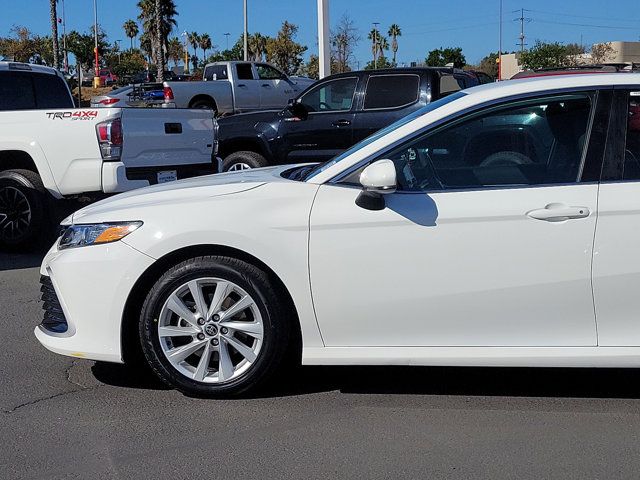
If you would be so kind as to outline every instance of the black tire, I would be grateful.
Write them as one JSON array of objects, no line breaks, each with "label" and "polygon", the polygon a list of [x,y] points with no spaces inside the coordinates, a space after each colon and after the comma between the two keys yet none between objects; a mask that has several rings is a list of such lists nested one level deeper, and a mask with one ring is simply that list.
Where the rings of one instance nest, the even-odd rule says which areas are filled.
[{"label": "black tire", "polygon": [[[254,266],[238,259],[221,256],[203,256],[186,260],[168,269],[152,287],[143,304],[139,325],[139,333],[143,352],[150,367],[162,381],[184,393],[192,396],[221,398],[242,395],[259,388],[282,366],[290,349],[290,343],[295,341],[292,332],[292,317],[289,311],[282,306],[286,304],[271,283],[267,274]],[[252,297],[261,314],[264,330],[262,344],[258,357],[244,373],[228,381],[219,383],[207,383],[194,380],[179,372],[164,355],[158,333],[158,324],[162,308],[170,295],[183,284],[193,279],[214,277],[235,283]]]},{"label": "black tire", "polygon": [[[223,162],[223,172],[246,169],[247,167],[251,169],[264,167],[268,166],[268,163],[264,156],[258,153],[250,151],[239,151],[231,154],[226,157]],[[242,169],[238,167],[243,166]]]},{"label": "black tire", "polygon": [[209,109],[213,111],[214,117],[217,116],[217,107],[214,101],[212,100],[203,99],[199,99],[191,103],[190,108],[197,109]]},{"label": "black tire", "polygon": [[[51,199],[38,174],[29,170],[19,169],[0,171],[0,245],[4,250],[19,251],[28,251],[42,246],[53,239],[53,223],[50,217],[50,205]],[[17,219],[27,206],[30,214]],[[21,210],[16,210],[16,204]],[[17,221],[20,227],[15,227]],[[9,221],[9,214],[12,218]]]}]

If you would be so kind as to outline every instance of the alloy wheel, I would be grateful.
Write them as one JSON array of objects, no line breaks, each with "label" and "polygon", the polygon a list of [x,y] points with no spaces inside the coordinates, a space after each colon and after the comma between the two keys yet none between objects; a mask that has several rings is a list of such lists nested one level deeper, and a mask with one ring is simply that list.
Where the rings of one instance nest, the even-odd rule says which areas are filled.
[{"label": "alloy wheel", "polygon": [[189,379],[205,383],[226,383],[243,375],[249,370],[259,357],[263,342],[264,328],[261,314],[255,301],[247,292],[233,282],[217,278],[200,278],[185,283],[173,291],[164,304],[158,318],[158,334],[162,351],[166,358],[177,371]]},{"label": "alloy wheel", "polygon": [[30,204],[25,194],[17,188],[10,186],[0,187],[0,238],[7,240],[15,240],[21,237],[26,233],[30,226],[32,213]]},{"label": "alloy wheel", "polygon": [[234,171],[247,170],[252,168],[251,166],[246,163],[234,163],[229,167],[228,171]]}]

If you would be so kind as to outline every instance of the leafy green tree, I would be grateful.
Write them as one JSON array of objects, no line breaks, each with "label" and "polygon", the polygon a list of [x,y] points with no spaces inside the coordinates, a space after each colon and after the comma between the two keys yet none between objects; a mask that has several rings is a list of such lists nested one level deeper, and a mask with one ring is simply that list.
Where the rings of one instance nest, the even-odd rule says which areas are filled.
[{"label": "leafy green tree", "polygon": [[377,58],[377,65],[372,61],[368,62],[364,68],[366,70],[380,69],[387,68],[393,68],[395,65],[385,56],[383,55]]},{"label": "leafy green tree", "polygon": [[164,69],[164,56],[162,52],[166,52],[169,34],[177,23],[174,17],[178,15],[174,0],[139,0],[138,5],[140,12],[138,18],[143,24],[144,35],[150,44],[152,57],[153,61],[157,64],[158,72],[158,76],[161,80]]},{"label": "leafy green tree", "polygon": [[482,71],[493,78],[497,78],[498,72],[498,65],[497,61],[498,57],[498,52],[492,52],[483,58],[478,66],[478,70]]},{"label": "leafy green tree", "polygon": [[462,68],[466,63],[466,59],[460,47],[452,47],[448,48],[441,48],[432,50],[428,53],[425,61],[426,65],[431,66],[442,67],[452,63],[455,68]]},{"label": "leafy green tree", "polygon": [[[257,32],[248,35],[248,54],[249,58],[255,61],[263,61],[264,56],[267,52],[267,44],[270,38]],[[243,35],[241,35],[241,39],[243,40]]]},{"label": "leafy green tree", "polygon": [[389,50],[389,44],[387,38],[382,35],[378,29],[374,28],[368,34],[367,38],[372,41],[371,48],[373,59],[373,64],[375,64],[378,59],[384,57],[384,50]]},{"label": "leafy green tree", "polygon": [[275,38],[269,38],[266,48],[267,54],[267,60],[289,75],[293,74],[299,70],[303,63],[302,55],[308,48],[300,44],[295,41],[298,29],[297,25],[284,21],[280,30]]},{"label": "leafy green tree", "polygon": [[199,38],[199,43],[198,41],[199,46],[203,51],[203,62],[206,58],[206,51],[212,49],[213,45],[210,37],[209,34],[203,33],[205,34],[200,35]]},{"label": "leafy green tree", "polygon": [[527,69],[535,70],[549,68],[562,68],[570,65],[569,52],[566,46],[558,42],[547,43],[537,40],[534,46],[528,50],[523,52],[520,57],[520,63]]},{"label": "leafy green tree", "polygon": [[168,49],[167,54],[168,58],[174,62],[174,66],[177,67],[178,63],[184,58],[184,46],[178,37],[174,37],[169,40],[168,45]]}]

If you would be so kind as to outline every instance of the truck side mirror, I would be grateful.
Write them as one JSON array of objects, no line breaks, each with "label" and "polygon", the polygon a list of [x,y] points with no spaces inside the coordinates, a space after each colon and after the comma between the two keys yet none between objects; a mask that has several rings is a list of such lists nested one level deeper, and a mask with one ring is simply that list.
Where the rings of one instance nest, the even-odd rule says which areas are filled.
[{"label": "truck side mirror", "polygon": [[288,106],[288,110],[292,113],[292,115],[302,120],[306,120],[308,117],[308,111],[305,105],[299,102],[295,101]]}]

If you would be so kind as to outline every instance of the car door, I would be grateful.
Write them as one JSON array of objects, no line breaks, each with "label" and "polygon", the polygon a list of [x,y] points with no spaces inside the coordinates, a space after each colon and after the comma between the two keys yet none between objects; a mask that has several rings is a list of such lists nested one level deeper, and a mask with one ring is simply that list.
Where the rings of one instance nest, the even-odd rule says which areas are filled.
[{"label": "car door", "polygon": [[286,157],[287,162],[321,161],[329,159],[348,148],[352,145],[352,132],[354,113],[354,101],[358,85],[358,76],[348,76],[336,78],[320,83],[308,91],[297,100],[308,113],[303,118],[292,116],[285,118],[281,125],[282,147],[283,151],[280,157]]},{"label": "car door", "polygon": [[289,100],[296,96],[293,86],[289,81],[286,75],[275,68],[267,64],[256,64],[256,73],[259,79],[260,91],[260,105],[262,109],[275,108],[280,108],[286,105]]},{"label": "car door", "polygon": [[236,72],[234,90],[235,109],[240,112],[258,109],[260,105],[260,94],[258,80],[255,78],[253,66],[250,62],[239,62],[232,65]]},{"label": "car door", "polygon": [[607,138],[607,153],[599,191],[599,214],[594,246],[593,281],[595,308],[598,324],[598,337],[600,346],[640,346],[640,333],[638,287],[640,280],[640,257],[638,253],[640,239],[640,84],[635,89],[615,90],[613,114]]},{"label": "car door", "polygon": [[[421,91],[421,76],[415,73],[401,74],[378,74],[370,75],[367,80],[361,109],[355,114],[353,133],[353,144],[357,143],[372,134],[406,115],[418,107]],[[425,97],[427,85],[423,86]]]},{"label": "car door", "polygon": [[355,183],[359,172],[320,186],[310,218],[309,266],[314,306],[326,346],[596,346],[596,329],[591,286],[591,261],[597,202],[598,182],[583,181],[594,168],[588,166],[598,161],[597,141],[585,151],[597,94],[584,92],[517,101],[491,106],[418,134],[376,157],[392,159],[397,170],[398,192],[385,195],[386,209],[376,211],[363,209],[354,203],[361,190]]}]

